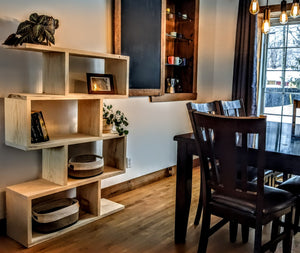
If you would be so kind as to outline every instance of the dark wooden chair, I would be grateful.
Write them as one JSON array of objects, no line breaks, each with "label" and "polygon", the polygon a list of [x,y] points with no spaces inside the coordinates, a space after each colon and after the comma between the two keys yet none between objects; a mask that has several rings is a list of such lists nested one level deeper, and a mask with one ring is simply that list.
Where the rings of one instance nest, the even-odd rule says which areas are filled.
[{"label": "dark wooden chair", "polygon": [[[214,102],[200,103],[194,103],[190,102],[186,104],[188,111],[193,110],[195,110],[201,112],[212,114],[220,114],[220,110],[219,101],[212,101]],[[200,189],[199,200],[196,215],[194,221],[194,225],[197,226],[199,225],[200,217],[201,219],[202,205],[202,191],[200,187]]]},{"label": "dark wooden chair", "polygon": [[[230,101],[219,100],[219,104],[220,112],[221,115],[237,117],[242,117],[246,116],[246,113],[244,103],[242,98],[239,99]],[[276,181],[278,176],[280,173],[272,171],[273,170],[267,170],[269,171],[265,171],[265,183],[270,186],[274,186],[275,181]],[[253,142],[253,139],[251,139],[250,142]],[[255,172],[254,170],[252,174],[256,173]],[[251,176],[249,179],[251,180]]]},{"label": "dark wooden chair", "polygon": [[216,101],[204,103],[193,103],[191,102],[187,103],[187,108],[188,110],[192,110],[192,109],[197,111],[212,114],[220,114],[219,100],[218,102],[216,99]]},{"label": "dark wooden chair", "polygon": [[[263,252],[269,249],[273,249],[279,241],[283,240],[283,253],[291,252],[292,237],[291,226],[292,213],[295,203],[295,199],[291,193],[273,187],[265,186],[264,181],[264,171],[266,163],[265,156],[265,142],[266,122],[265,118],[233,117],[227,117],[198,112],[194,110],[189,111],[197,146],[200,161],[201,175],[201,188],[203,192],[203,216],[200,240],[199,242],[198,253],[202,253],[206,252],[209,237],[229,221],[231,221],[255,228],[255,232],[254,253]],[[262,226],[279,218],[285,215],[285,230],[279,234],[276,230],[272,233],[270,241],[262,245]],[[247,175],[249,166],[253,166],[257,168],[257,183],[252,183],[248,181]],[[248,139],[251,134],[256,134],[258,140],[256,149],[248,148]],[[222,220],[210,228],[211,215],[215,215],[222,218]],[[237,142],[236,136],[239,132],[242,138],[242,142]],[[242,173],[239,177],[237,174],[238,171]]]},{"label": "dark wooden chair", "polygon": [[221,100],[219,101],[220,113],[221,115],[230,116],[234,116],[241,117],[246,116],[246,114],[243,99],[239,99],[237,100],[227,101]]}]

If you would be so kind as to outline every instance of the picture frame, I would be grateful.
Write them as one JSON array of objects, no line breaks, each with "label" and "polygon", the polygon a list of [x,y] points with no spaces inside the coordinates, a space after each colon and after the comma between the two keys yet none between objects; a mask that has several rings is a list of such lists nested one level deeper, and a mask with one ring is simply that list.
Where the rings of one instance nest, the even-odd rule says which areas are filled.
[{"label": "picture frame", "polygon": [[91,73],[87,73],[86,75],[87,77],[88,94],[115,94],[114,79],[112,74],[101,74]]}]

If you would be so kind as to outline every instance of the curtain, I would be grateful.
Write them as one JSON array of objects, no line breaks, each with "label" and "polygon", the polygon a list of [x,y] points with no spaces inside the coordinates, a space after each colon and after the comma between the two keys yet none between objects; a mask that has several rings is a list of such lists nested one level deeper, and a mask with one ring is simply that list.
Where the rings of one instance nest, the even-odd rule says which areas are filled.
[{"label": "curtain", "polygon": [[249,8],[251,0],[239,0],[238,19],[237,21],[236,38],[233,75],[232,96],[233,100],[242,98],[244,100],[245,108],[246,112],[248,116],[256,115],[257,111],[257,42],[257,16],[251,15],[249,12]]}]

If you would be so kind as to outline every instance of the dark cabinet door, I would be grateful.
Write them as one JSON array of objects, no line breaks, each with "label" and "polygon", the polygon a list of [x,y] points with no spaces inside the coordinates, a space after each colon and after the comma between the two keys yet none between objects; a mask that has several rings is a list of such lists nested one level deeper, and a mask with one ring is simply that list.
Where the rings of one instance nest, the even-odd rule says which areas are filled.
[{"label": "dark cabinet door", "polygon": [[121,0],[121,54],[130,56],[129,87],[131,96],[140,95],[159,95],[161,91],[161,32],[162,0]]}]

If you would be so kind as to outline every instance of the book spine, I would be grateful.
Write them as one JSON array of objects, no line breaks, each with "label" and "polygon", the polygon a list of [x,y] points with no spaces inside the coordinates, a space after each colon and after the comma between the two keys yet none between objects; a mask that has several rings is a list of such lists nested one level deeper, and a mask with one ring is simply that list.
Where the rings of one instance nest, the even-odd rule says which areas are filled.
[{"label": "book spine", "polygon": [[43,112],[32,112],[31,115],[31,119],[32,125],[31,123],[32,139],[31,137],[32,143],[36,143],[41,142],[48,141],[49,139],[48,133],[46,127],[42,113]]},{"label": "book spine", "polygon": [[45,122],[43,116],[42,112],[38,112],[39,125],[40,125],[41,130],[44,141],[48,141],[49,139],[49,137]]},{"label": "book spine", "polygon": [[31,117],[31,143],[37,143],[38,141],[38,130],[37,130],[33,114],[32,112]]}]

